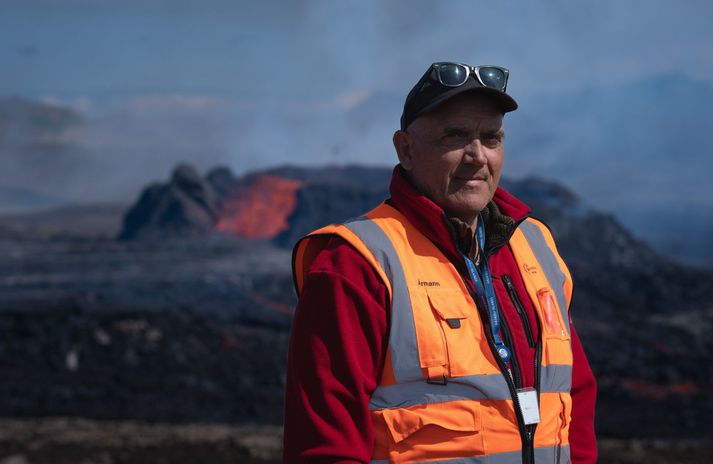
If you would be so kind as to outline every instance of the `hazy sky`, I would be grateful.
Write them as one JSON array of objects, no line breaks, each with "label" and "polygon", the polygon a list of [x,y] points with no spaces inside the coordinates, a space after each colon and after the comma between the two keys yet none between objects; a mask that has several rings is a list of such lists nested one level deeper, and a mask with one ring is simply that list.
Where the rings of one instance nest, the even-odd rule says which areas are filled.
[{"label": "hazy sky", "polygon": [[199,1],[3,0],[0,18],[0,57],[8,70],[0,75],[2,93],[42,97],[99,99],[157,94],[175,94],[238,99],[245,102],[329,103],[350,92],[370,90],[403,94],[432,60],[457,59],[477,63],[501,63],[513,69],[511,90],[514,94],[579,87],[677,69],[704,79],[713,78],[713,36],[710,25],[713,18],[713,4],[709,1],[619,1],[576,2],[561,0],[491,2],[475,1],[354,1],[312,0],[275,2]]},{"label": "hazy sky", "polygon": [[[312,0],[273,2],[203,1],[0,0],[0,57],[4,69],[0,76],[0,96],[19,96],[72,106],[87,117],[83,126],[63,138],[81,149],[87,166],[62,172],[60,190],[69,198],[114,199],[132,197],[146,181],[165,178],[176,161],[187,160],[204,170],[222,162],[238,172],[289,162],[298,164],[343,163],[394,164],[390,138],[398,122],[404,96],[432,61],[453,60],[475,64],[501,64],[511,69],[509,92],[521,102],[547,101],[548,95],[566,95],[630,83],[669,73],[713,86],[713,1],[617,1],[573,2],[568,0],[516,1],[354,1]],[[510,173],[548,175],[534,163],[518,162],[517,153],[508,153],[513,161],[506,166]],[[508,117],[514,127],[523,128],[540,113],[537,107],[525,107]],[[517,133],[508,133],[508,143],[515,147],[526,146]],[[599,134],[596,120],[587,120],[589,134]],[[38,171],[36,184],[53,188]],[[578,193],[599,195],[583,183]]]}]

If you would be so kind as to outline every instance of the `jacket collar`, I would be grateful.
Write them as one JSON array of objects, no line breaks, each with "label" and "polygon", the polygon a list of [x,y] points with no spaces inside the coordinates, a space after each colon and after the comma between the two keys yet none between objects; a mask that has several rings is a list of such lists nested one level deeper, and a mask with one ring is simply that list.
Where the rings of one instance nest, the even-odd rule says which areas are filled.
[{"label": "jacket collar", "polygon": [[[428,238],[453,262],[461,263],[462,259],[457,248],[459,244],[467,253],[471,237],[464,237],[463,229],[455,226],[444,210],[428,198],[416,190],[407,177],[402,167],[398,164],[393,171],[390,186],[390,203],[394,206],[422,233]],[[506,244],[517,226],[530,212],[530,208],[500,187],[498,187],[493,198],[482,212],[486,231],[486,256],[490,256],[499,248]],[[460,235],[457,229],[461,230]]]}]

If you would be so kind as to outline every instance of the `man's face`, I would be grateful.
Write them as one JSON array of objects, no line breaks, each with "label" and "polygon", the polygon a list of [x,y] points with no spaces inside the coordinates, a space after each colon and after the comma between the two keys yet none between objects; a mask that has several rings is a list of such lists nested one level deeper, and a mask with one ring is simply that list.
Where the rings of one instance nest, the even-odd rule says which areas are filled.
[{"label": "man's face", "polygon": [[394,143],[402,166],[409,174],[417,189],[450,214],[472,225],[478,214],[492,198],[499,183],[504,154],[503,140],[504,136],[502,125],[503,116],[500,110],[485,97],[475,94],[468,93],[455,97],[434,110],[419,117],[408,127],[406,132],[398,131],[394,136]]}]

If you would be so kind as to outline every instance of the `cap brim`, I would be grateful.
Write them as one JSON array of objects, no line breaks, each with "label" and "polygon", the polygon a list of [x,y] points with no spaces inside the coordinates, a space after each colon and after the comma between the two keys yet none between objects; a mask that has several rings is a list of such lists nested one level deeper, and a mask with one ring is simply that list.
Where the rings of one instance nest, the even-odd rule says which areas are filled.
[{"label": "cap brim", "polygon": [[440,105],[458,95],[468,92],[477,92],[483,94],[492,96],[494,100],[499,104],[503,113],[511,112],[518,108],[518,104],[512,97],[505,93],[496,89],[480,85],[473,80],[469,80],[466,84],[451,89],[441,94],[424,107],[418,110],[412,117],[412,121],[417,117],[436,108]]}]

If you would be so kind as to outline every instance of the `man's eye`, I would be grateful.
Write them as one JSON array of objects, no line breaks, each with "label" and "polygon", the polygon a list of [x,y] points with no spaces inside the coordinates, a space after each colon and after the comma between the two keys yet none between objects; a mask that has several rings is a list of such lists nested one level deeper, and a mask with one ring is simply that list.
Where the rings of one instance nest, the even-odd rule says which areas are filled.
[{"label": "man's eye", "polygon": [[502,140],[502,136],[501,138],[500,134],[495,133],[493,134],[484,134],[481,138],[482,143],[485,145],[489,146],[493,146],[499,144]]}]

